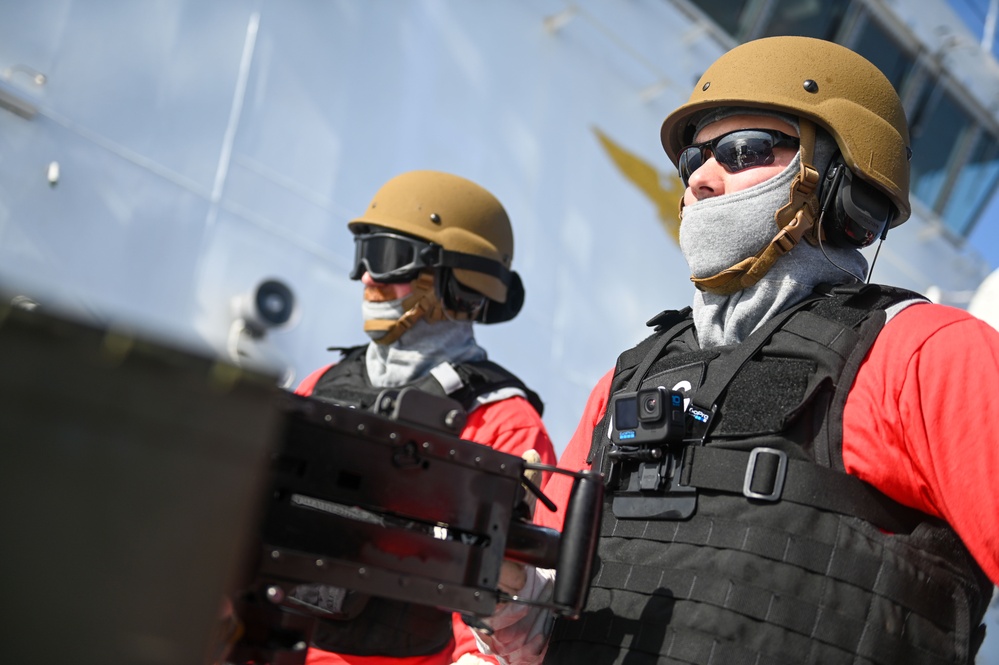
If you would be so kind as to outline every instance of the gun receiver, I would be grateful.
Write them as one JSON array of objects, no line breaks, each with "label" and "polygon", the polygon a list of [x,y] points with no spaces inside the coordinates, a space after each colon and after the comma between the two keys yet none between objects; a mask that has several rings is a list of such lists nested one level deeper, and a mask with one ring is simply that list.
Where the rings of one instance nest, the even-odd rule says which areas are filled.
[{"label": "gun receiver", "polygon": [[479,617],[492,615],[499,600],[509,600],[498,589],[501,562],[506,559],[558,570],[551,609],[565,616],[577,617],[585,601],[598,532],[603,483],[598,473],[580,473],[576,478],[563,533],[531,524],[526,510],[524,472],[530,465],[522,459],[458,437],[466,415],[457,402],[411,389],[378,397],[379,413],[334,405],[319,399],[284,394],[281,407],[285,415],[282,444],[273,457],[271,490],[262,520],[254,584],[239,613],[245,622],[254,612],[268,615],[264,622],[289,633],[282,639],[302,645],[317,614],[305,611],[292,595],[297,585],[323,584],[364,594],[435,607]]}]

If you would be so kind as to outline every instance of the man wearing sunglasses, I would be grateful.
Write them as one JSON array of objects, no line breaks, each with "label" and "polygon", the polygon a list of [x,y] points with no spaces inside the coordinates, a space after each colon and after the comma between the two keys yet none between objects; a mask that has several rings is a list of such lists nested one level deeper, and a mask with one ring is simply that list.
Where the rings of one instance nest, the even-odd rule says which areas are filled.
[{"label": "man wearing sunglasses", "polygon": [[[411,171],[395,177],[380,187],[364,214],[348,223],[355,236],[355,261],[350,277],[363,285],[364,328],[372,342],[344,350],[341,361],[318,370],[304,380],[296,392],[359,408],[370,408],[382,389],[412,387],[460,401],[469,415],[460,437],[536,462],[555,464],[555,452],[541,419],[542,405],[539,397],[510,372],[487,359],[487,352],[474,340],[473,323],[497,323],[513,319],[521,308],[525,293],[518,274],[512,271],[513,233],[506,211],[493,195],[477,184],[455,175],[432,171]],[[354,665],[446,665],[477,649],[467,626],[447,613],[433,608],[368,597],[361,613],[349,621],[319,621],[306,661],[311,665],[349,664]],[[345,602],[340,589],[313,587],[301,599],[338,613]]]},{"label": "man wearing sunglasses", "polygon": [[[652,336],[619,357],[617,366],[597,384],[559,465],[574,469],[599,467],[609,479],[595,573],[586,608],[578,621],[556,620],[551,634],[537,616],[493,617],[496,632],[478,639],[512,663],[853,663],[972,663],[985,631],[981,621],[999,574],[999,445],[999,333],[963,311],[928,303],[916,293],[865,283],[868,265],[859,250],[908,218],[909,136],[902,105],[887,79],[864,58],[833,42],[779,36],[740,45],[709,66],[686,103],[665,118],[660,138],[686,187],[681,206],[680,244],[696,287],[692,307],[654,316]],[[569,490],[557,476],[544,489],[557,503]],[[558,528],[560,517],[538,519]]]}]

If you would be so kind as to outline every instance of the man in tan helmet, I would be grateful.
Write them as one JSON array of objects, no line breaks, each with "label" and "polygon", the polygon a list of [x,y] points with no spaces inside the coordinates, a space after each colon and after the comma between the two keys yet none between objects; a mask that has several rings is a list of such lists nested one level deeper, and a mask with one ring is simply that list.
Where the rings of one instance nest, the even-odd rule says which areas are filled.
[{"label": "man in tan helmet", "polygon": [[[915,293],[865,283],[867,264],[859,250],[908,218],[909,137],[900,99],[880,71],[857,54],[832,42],[779,36],[743,44],[716,60],[697,84],[688,102],[665,118],[661,141],[685,184],[680,243],[697,288],[692,307],[655,316],[653,335],[619,357],[617,364],[596,386],[560,464],[571,469],[600,468],[609,480],[597,560],[586,610],[578,621],[555,620],[551,634],[537,615],[494,618],[495,633],[479,635],[484,647],[515,663],[839,663],[971,663],[983,637],[982,617],[999,576],[999,445],[999,334],[966,312],[928,303]],[[544,488],[557,503],[568,490],[557,475]],[[524,570],[531,589],[546,589],[538,571]],[[559,518],[538,520],[557,528]]]},{"label": "man in tan helmet", "polygon": [[[350,277],[364,284],[364,327],[372,342],[344,350],[341,361],[318,370],[304,380],[296,392],[359,408],[370,408],[382,389],[412,387],[460,401],[469,415],[460,437],[537,462],[555,464],[555,453],[541,419],[542,404],[538,396],[507,370],[487,359],[486,351],[475,342],[473,322],[492,323],[511,320],[521,309],[525,293],[518,274],[512,271],[513,233],[506,211],[491,193],[465,178],[434,171],[411,171],[387,181],[375,195],[365,213],[348,224],[355,237],[355,265]],[[306,661],[311,665],[342,664],[446,665],[475,649],[473,638],[460,620],[453,624],[451,614],[432,608],[370,597],[360,614],[349,621],[323,621],[318,624]],[[338,613],[345,602],[342,590],[317,586],[302,595],[302,600]]]}]

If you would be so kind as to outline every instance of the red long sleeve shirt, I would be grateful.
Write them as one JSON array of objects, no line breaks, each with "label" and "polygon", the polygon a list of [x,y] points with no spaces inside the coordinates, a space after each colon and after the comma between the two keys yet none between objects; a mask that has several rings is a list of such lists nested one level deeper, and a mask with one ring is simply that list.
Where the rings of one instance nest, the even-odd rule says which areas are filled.
[{"label": "red long sleeve shirt", "polygon": [[[846,401],[843,426],[843,457],[846,470],[901,503],[947,520],[994,583],[999,583],[999,359],[999,332],[964,311],[940,305],[919,304],[906,308],[887,323],[863,361]],[[585,469],[593,431],[604,415],[613,371],[596,383],[577,429],[562,456],[559,466],[572,470]],[[559,507],[565,506],[572,480],[564,475],[554,475],[544,490]],[[563,515],[539,509],[535,521],[560,530]]]}]

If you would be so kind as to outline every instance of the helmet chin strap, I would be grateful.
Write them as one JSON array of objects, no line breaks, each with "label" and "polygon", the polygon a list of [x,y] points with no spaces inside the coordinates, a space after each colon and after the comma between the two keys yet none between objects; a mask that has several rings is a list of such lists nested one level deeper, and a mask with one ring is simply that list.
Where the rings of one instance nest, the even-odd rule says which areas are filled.
[{"label": "helmet chin strap", "polygon": [[388,345],[395,342],[419,320],[423,319],[430,323],[446,320],[469,320],[473,318],[470,314],[445,310],[435,287],[435,269],[423,270],[411,284],[411,293],[402,302],[404,313],[400,318],[395,320],[373,319],[364,321],[364,332],[385,332],[382,336],[374,340],[378,345]]},{"label": "helmet chin strap", "polygon": [[[777,260],[796,246],[803,236],[814,243],[816,239],[815,224],[819,204],[816,192],[820,177],[818,171],[811,165],[815,144],[815,124],[802,117],[799,121],[799,133],[800,169],[790,188],[789,202],[775,213],[775,222],[779,231],[769,243],[753,257],[747,258],[712,276],[702,278],[690,277],[692,281],[699,290],[719,295],[730,295],[754,285],[769,271]],[[681,197],[681,219],[683,205]]]}]

